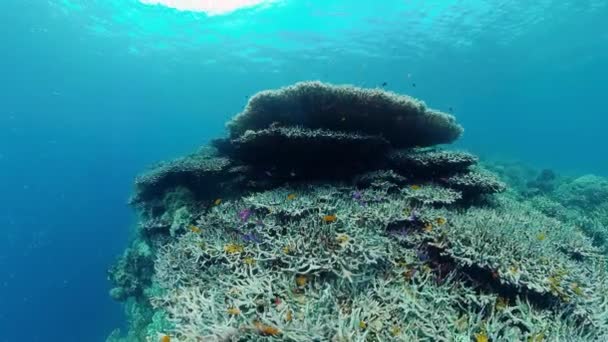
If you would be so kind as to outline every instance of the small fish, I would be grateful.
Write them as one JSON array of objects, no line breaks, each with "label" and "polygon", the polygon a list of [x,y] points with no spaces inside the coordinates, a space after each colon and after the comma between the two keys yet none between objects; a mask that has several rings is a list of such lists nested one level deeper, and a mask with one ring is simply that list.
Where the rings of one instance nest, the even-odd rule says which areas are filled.
[{"label": "small fish", "polygon": [[170,342],[171,340],[170,336],[168,335],[164,335],[160,338],[160,342]]},{"label": "small fish", "polygon": [[411,184],[410,189],[415,190],[420,190],[421,188],[421,186],[419,185],[412,185]]},{"label": "small fish", "polygon": [[308,281],[308,278],[306,276],[302,275],[298,275],[295,279],[297,285],[301,287],[306,285]]},{"label": "small fish", "polygon": [[346,117],[342,117],[341,120],[342,122],[346,121]]},{"label": "small fish", "polygon": [[403,274],[406,279],[406,280],[410,280],[414,278],[417,272],[417,269],[413,267],[411,268]]},{"label": "small fish", "polygon": [[496,310],[501,311],[508,307],[508,299],[504,297],[498,297],[496,301],[495,306]]},{"label": "small fish", "polygon": [[276,296],[274,300],[274,304],[278,306],[279,305],[283,302],[281,301],[280,297]]},{"label": "small fish", "polygon": [[489,338],[486,332],[484,331],[481,332],[474,335],[475,337],[475,342],[488,342],[489,340]]},{"label": "small fish", "polygon": [[356,191],[352,194],[352,198],[355,200],[361,200],[362,198],[362,193],[360,191]]},{"label": "small fish", "polygon": [[292,311],[290,310],[288,310],[286,314],[285,320],[288,322],[292,321],[293,317],[292,316]]},{"label": "small fish", "polygon": [[296,194],[292,193],[290,194],[288,194],[287,199],[289,200],[293,200],[297,197]]},{"label": "small fish", "polygon": [[227,309],[227,313],[230,315],[235,316],[239,315],[241,313],[240,309],[239,309],[235,307],[231,307]]},{"label": "small fish", "polygon": [[452,112],[453,112],[453,108],[451,107],[449,107],[449,111]]},{"label": "small fish", "polygon": [[292,170],[290,173],[291,178],[292,177],[295,177],[296,175],[296,173]]},{"label": "small fish", "polygon": [[219,198],[214,201],[214,205],[216,205],[216,206],[222,203],[222,199]]},{"label": "small fish", "polygon": [[237,254],[243,252],[244,249],[242,245],[231,243],[224,246],[224,251],[229,254]]},{"label": "small fish", "polygon": [[540,233],[536,236],[539,241],[541,241],[545,240],[546,236],[547,235],[543,232]]},{"label": "small fish", "polygon": [[323,217],[323,221],[327,223],[332,223],[337,221],[337,216],[334,214],[330,215],[326,215]]},{"label": "small fish", "polygon": [[265,173],[268,177],[272,177],[272,173],[269,171],[265,171]]},{"label": "small fish", "polygon": [[359,328],[361,329],[365,329],[367,328],[367,324],[366,322],[362,320],[362,321],[359,322]]},{"label": "small fish", "polygon": [[189,227],[192,232],[198,234],[202,233],[201,232],[201,229],[198,227],[194,225],[192,225]]},{"label": "small fish", "polygon": [[412,83],[412,87],[416,87],[416,83]]},{"label": "small fish", "polygon": [[342,245],[347,244],[345,243],[349,241],[349,239],[348,235],[344,234],[338,234],[337,238],[336,239],[338,243]]},{"label": "small fish", "polygon": [[281,332],[279,328],[261,323],[256,321],[255,323],[254,321],[254,325],[260,335],[267,336],[277,336],[281,334]]},{"label": "small fish", "polygon": [[436,223],[439,225],[443,225],[448,221],[443,217],[439,217],[437,218],[436,219]]},{"label": "small fish", "polygon": [[387,82],[383,82],[381,86],[383,87],[387,86],[388,83]]}]

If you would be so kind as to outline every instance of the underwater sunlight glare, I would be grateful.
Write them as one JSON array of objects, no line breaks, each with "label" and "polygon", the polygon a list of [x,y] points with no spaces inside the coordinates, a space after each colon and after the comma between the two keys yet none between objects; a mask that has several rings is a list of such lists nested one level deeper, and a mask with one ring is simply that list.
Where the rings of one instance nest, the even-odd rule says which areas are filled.
[{"label": "underwater sunlight glare", "polygon": [[225,14],[244,8],[272,2],[274,0],[139,0],[145,4],[151,4],[162,5],[184,11],[191,11],[204,12],[209,15],[218,15]]}]

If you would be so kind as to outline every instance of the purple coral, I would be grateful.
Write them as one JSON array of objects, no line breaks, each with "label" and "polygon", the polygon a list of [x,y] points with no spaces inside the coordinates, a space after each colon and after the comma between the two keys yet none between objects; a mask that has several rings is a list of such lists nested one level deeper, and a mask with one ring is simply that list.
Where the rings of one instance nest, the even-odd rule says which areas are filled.
[{"label": "purple coral", "polygon": [[258,244],[261,242],[259,238],[252,232],[244,234],[243,233],[242,237],[245,242],[252,242]]},{"label": "purple coral", "polygon": [[355,191],[354,191],[352,195],[352,199],[354,200],[362,206],[366,206],[367,202],[363,200],[363,195],[361,191],[357,190]]},{"label": "purple coral", "polygon": [[239,218],[244,222],[248,221],[249,218],[252,214],[252,210],[248,208],[246,208],[242,210],[238,213]]}]

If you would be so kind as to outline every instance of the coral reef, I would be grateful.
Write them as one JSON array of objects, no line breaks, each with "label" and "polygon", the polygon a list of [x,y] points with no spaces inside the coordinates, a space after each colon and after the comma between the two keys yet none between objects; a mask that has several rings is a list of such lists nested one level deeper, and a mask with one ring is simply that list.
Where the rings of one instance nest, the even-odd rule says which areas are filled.
[{"label": "coral reef", "polygon": [[543,169],[539,174],[534,180],[528,181],[527,186],[530,190],[530,194],[542,194],[551,193],[554,189],[557,176],[553,170],[547,169]]},{"label": "coral reef", "polygon": [[149,171],[139,176],[135,181],[135,192],[130,201],[132,203],[146,202],[153,198],[164,194],[168,190],[181,185],[194,193],[205,193],[213,190],[214,187],[218,187],[228,174],[227,170],[230,165],[230,160],[226,158],[216,158],[203,153],[198,153],[192,155],[174,160],[166,163],[162,163]]},{"label": "coral reef", "polygon": [[608,203],[608,180],[594,175],[587,175],[574,179],[573,181],[562,184],[556,189],[556,196],[560,202],[567,206],[575,206],[584,209],[593,209],[603,204]]},{"label": "coral reef", "polygon": [[453,151],[444,151],[429,149],[414,149],[410,150],[401,150],[393,152],[389,157],[393,166],[397,169],[404,173],[419,176],[431,175],[435,177],[439,177],[445,175],[449,175],[461,172],[465,172],[468,168],[478,162],[478,158],[469,153]]},{"label": "coral reef", "polygon": [[170,336],[172,341],[551,341],[604,340],[608,335],[608,283],[605,256],[597,242],[560,209],[565,205],[538,195],[523,201],[492,173],[483,169],[470,153],[418,147],[450,142],[463,132],[453,117],[430,110],[417,100],[379,90],[367,90],[310,82],[254,95],[244,112],[229,122],[229,137],[214,141],[215,153],[200,153],[162,165],[137,178],[132,202],[140,217],[136,240],[111,271],[114,298],[127,301],[132,322],[125,338],[114,332],[107,341],[137,340],[158,341]]},{"label": "coral reef", "polygon": [[451,115],[428,109],[424,103],[409,97],[377,89],[365,89],[348,86],[336,86],[319,82],[303,82],[277,90],[262,91],[251,98],[245,110],[227,124],[231,139],[238,138],[248,130],[256,131],[274,126],[288,127],[299,126],[312,129],[326,129],[334,131],[361,133],[371,135],[382,135],[396,148],[426,146],[452,142],[462,134],[463,129]]}]

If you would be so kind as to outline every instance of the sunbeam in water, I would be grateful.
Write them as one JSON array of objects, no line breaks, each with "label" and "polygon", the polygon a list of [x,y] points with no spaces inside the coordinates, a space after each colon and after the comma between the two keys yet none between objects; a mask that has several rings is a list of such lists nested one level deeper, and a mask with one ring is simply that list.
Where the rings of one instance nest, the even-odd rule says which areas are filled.
[{"label": "sunbeam in water", "polygon": [[142,3],[149,4],[161,5],[185,11],[189,11],[204,12],[210,15],[220,15],[225,14],[244,8],[256,6],[273,2],[273,0],[224,0],[220,1],[212,0],[140,0]]}]

